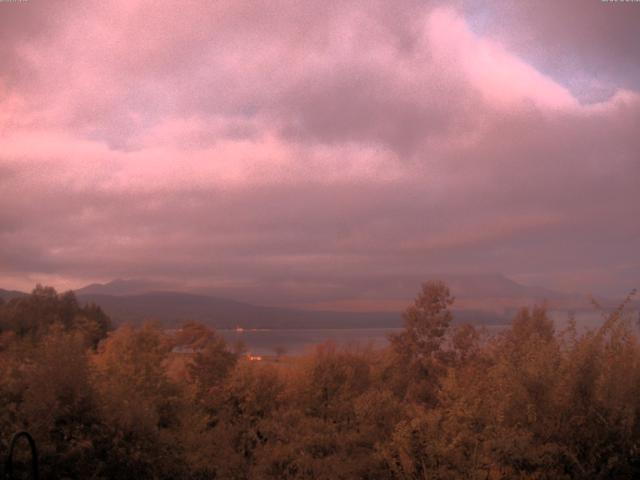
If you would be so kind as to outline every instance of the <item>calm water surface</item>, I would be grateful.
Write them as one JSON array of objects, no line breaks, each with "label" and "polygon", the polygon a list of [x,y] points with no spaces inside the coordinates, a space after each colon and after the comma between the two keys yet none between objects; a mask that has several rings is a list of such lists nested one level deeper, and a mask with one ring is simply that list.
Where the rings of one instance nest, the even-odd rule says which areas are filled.
[{"label": "calm water surface", "polygon": [[[388,345],[388,334],[403,330],[399,328],[372,328],[370,329],[280,329],[248,330],[239,331],[222,329],[217,331],[230,343],[243,342],[246,347],[247,351],[255,355],[272,355],[276,353],[276,349],[282,348],[287,355],[298,355],[310,350],[315,345],[327,341],[332,341],[341,346],[370,346],[378,348]],[[583,331],[597,327],[602,324],[602,317],[597,312],[581,312],[576,314],[576,320],[578,331]],[[551,311],[550,315],[559,331],[565,327],[568,317],[567,312]],[[492,325],[485,328],[489,335],[496,334],[504,330],[509,325]]]},{"label": "calm water surface", "polygon": [[250,353],[257,355],[273,355],[280,346],[289,355],[296,355],[304,353],[315,345],[327,341],[332,341],[341,346],[364,346],[371,345],[378,348],[387,345],[388,341],[387,337],[389,333],[401,331],[400,328],[374,328],[370,329],[284,329],[262,330],[245,330],[241,332],[234,330],[218,330],[228,343],[233,344],[239,341],[243,342]]}]

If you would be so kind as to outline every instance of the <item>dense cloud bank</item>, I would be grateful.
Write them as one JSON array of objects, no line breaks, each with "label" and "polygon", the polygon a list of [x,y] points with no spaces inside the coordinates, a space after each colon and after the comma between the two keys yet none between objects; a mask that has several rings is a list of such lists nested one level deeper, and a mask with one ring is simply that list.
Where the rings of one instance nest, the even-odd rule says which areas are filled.
[{"label": "dense cloud bank", "polygon": [[640,74],[629,60],[637,56],[636,28],[640,6],[596,3],[578,11],[574,2],[536,4],[536,11],[495,1],[482,8],[461,2],[180,2],[48,2],[0,3],[0,272],[5,287],[29,288],[36,280],[68,287],[118,277],[151,277],[188,288],[205,288],[240,298],[267,303],[312,302],[411,295],[417,278],[432,272],[502,271],[521,281],[564,289],[619,293],[639,283],[640,265],[633,260],[640,233],[638,224],[640,163]]}]

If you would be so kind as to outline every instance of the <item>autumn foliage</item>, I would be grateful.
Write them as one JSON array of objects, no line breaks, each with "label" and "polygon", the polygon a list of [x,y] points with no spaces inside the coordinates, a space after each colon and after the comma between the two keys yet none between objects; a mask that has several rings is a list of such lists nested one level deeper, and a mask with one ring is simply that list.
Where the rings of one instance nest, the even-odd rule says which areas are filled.
[{"label": "autumn foliage", "polygon": [[150,324],[138,328],[123,326],[114,331],[99,306],[79,306],[73,294],[57,294],[53,289],[39,287],[29,296],[0,304],[0,453],[5,452],[11,432],[25,429],[31,432],[40,446],[43,478],[52,479],[417,479],[555,479],[640,478],[640,342],[623,306],[606,316],[600,329],[580,333],[573,322],[558,332],[543,308],[522,309],[505,332],[491,336],[470,326],[452,326],[452,296],[444,283],[428,282],[404,314],[405,330],[391,337],[387,349],[343,348],[324,343],[305,356],[278,363],[249,362],[209,327],[187,323],[179,332],[167,332]]}]

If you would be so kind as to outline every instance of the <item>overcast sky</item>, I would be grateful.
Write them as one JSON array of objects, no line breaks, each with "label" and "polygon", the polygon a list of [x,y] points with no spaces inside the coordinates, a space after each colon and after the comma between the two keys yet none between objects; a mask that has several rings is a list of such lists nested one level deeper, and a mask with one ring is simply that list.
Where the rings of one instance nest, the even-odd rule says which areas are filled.
[{"label": "overcast sky", "polygon": [[145,278],[257,302],[290,304],[396,298],[414,294],[422,278],[437,273],[501,272],[522,283],[570,291],[618,294],[640,285],[640,3],[591,0],[522,2],[341,1],[147,1],[32,0],[16,3],[0,2],[0,287],[30,289],[37,281],[63,289],[115,278]]}]

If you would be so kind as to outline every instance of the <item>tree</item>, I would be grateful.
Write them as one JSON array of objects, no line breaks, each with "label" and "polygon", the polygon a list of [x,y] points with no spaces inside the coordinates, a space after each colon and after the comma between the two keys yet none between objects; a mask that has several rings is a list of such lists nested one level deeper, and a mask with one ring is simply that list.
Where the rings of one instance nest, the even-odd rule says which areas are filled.
[{"label": "tree", "polygon": [[211,389],[217,387],[228,375],[235,365],[238,359],[238,355],[230,350],[225,340],[212,329],[200,323],[194,322],[185,322],[175,337],[175,345],[185,350],[191,354],[191,358],[186,368],[190,380],[196,387],[198,397],[201,401],[211,393]]},{"label": "tree", "polygon": [[391,344],[396,357],[393,368],[406,370],[407,375],[404,388],[409,396],[430,403],[435,402],[435,395],[440,376],[444,373],[444,368],[448,353],[444,351],[443,344],[452,320],[450,308],[454,301],[449,289],[442,281],[431,281],[423,284],[422,289],[411,306],[407,308],[403,315],[405,326],[404,332],[390,336]]},{"label": "tree", "polygon": [[171,342],[165,334],[149,323],[140,328],[121,327],[102,343],[93,359],[93,383],[97,396],[97,402],[102,429],[95,437],[96,459],[103,467],[105,476],[109,478],[179,478],[179,450],[174,446],[175,432],[178,426],[181,396],[177,385],[171,382],[166,373],[166,363],[171,350]]},{"label": "tree", "polygon": [[112,327],[110,319],[99,306],[91,303],[85,306],[80,306],[74,293],[70,291],[60,294],[52,287],[37,285],[30,295],[11,299],[5,305],[0,305],[0,331],[11,331],[20,338],[26,337],[37,340],[47,333],[53,326],[60,326],[66,331],[80,331],[84,336],[87,343],[94,347],[104,338]]},{"label": "tree", "polygon": [[94,452],[92,442],[93,427],[98,420],[91,386],[89,380],[89,367],[85,340],[81,332],[66,332],[61,328],[51,328],[47,334],[41,339],[37,347],[27,352],[27,358],[23,358],[24,391],[19,409],[18,417],[22,424],[20,429],[27,429],[38,441],[43,478],[71,478],[79,476],[89,477],[95,470]]},{"label": "tree", "polygon": [[281,361],[281,360],[287,352],[287,351],[286,347],[279,345],[273,349],[276,356],[276,360],[277,362]]}]

